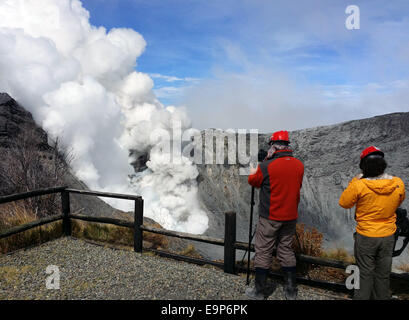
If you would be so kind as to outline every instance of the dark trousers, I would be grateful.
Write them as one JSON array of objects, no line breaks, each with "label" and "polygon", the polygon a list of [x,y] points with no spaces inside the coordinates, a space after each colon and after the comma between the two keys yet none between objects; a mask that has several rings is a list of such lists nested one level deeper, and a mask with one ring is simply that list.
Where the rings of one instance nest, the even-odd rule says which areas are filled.
[{"label": "dark trousers", "polygon": [[296,229],[296,220],[286,221],[277,221],[268,219],[260,216],[256,231],[255,248],[255,260],[254,262],[255,268],[269,269],[272,263],[273,255],[272,255],[274,246],[277,245],[277,258],[282,267],[296,267],[296,260],[294,252],[292,248],[293,239]]},{"label": "dark trousers", "polygon": [[382,300],[390,299],[390,294],[389,290],[390,286],[390,277],[392,262],[392,256],[394,244],[394,235],[386,237],[367,237],[355,232],[354,237],[355,241],[354,246],[354,253],[356,261],[360,274],[360,289],[354,289],[354,299],[367,300],[371,299]]}]

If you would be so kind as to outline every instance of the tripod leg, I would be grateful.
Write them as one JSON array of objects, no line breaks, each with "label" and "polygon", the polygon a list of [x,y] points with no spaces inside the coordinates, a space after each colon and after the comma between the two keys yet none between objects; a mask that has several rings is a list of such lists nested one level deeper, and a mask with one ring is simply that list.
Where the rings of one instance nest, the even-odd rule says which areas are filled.
[{"label": "tripod leg", "polygon": [[250,255],[251,251],[250,249],[252,238],[253,238],[252,233],[253,215],[254,196],[254,192],[255,188],[253,187],[252,186],[251,195],[251,204],[250,219],[249,232],[249,236],[248,253],[247,275],[247,277],[246,284],[249,285],[250,281],[249,282],[250,268]]}]

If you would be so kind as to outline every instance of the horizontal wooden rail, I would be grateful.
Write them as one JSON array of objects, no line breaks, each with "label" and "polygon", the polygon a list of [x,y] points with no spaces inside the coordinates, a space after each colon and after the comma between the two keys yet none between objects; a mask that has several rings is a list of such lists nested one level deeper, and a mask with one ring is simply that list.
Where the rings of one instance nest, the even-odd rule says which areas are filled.
[{"label": "horizontal wooden rail", "polygon": [[142,197],[133,195],[127,195],[86,190],[82,190],[70,189],[64,186],[60,187],[57,187],[41,189],[33,191],[5,196],[0,197],[0,204],[6,203],[33,197],[56,193],[61,193],[62,199],[62,214],[50,216],[22,225],[13,227],[7,230],[0,231],[0,239],[43,225],[58,220],[63,220],[63,230],[65,235],[71,235],[71,227],[70,218],[101,223],[107,223],[125,227],[134,228],[136,223],[118,219],[102,217],[94,217],[76,214],[71,214],[70,211],[69,194],[74,193],[97,196],[126,199],[127,200],[133,200],[139,203],[143,202]]},{"label": "horizontal wooden rail", "polygon": [[400,273],[395,273],[391,272],[391,279],[401,280],[408,281],[409,283],[409,274],[407,273],[402,274]]},{"label": "horizontal wooden rail", "polygon": [[67,188],[65,187],[56,187],[52,188],[49,188],[32,191],[23,193],[14,194],[6,196],[1,196],[0,199],[0,204],[1,204],[14,201],[21,200],[32,197],[40,196],[54,193],[58,193],[63,191]]},{"label": "horizontal wooden rail", "polygon": [[139,200],[143,198],[141,196],[125,194],[112,193],[95,191],[87,190],[80,190],[67,188],[66,191],[70,192],[71,193],[75,193],[85,195],[97,196],[102,197],[116,198],[128,200]]},{"label": "horizontal wooden rail", "polygon": [[162,229],[155,228],[147,226],[142,225],[141,228],[144,231],[155,233],[178,238],[197,241],[216,245],[223,246],[224,246],[224,240],[222,239],[215,238],[206,236],[190,234],[189,233],[179,232]]},{"label": "horizontal wooden rail", "polygon": [[331,259],[323,258],[305,255],[303,254],[296,254],[296,257],[298,261],[323,266],[341,269],[345,270],[350,263],[345,263],[347,262]]},{"label": "horizontal wooden rail", "polygon": [[58,215],[49,216],[35,221],[24,224],[19,226],[13,227],[5,231],[0,232],[0,239],[19,233],[39,226],[53,222],[58,220],[62,220],[63,216],[62,214],[58,214]]},{"label": "horizontal wooden rail", "polygon": [[[344,269],[350,264],[343,261],[342,261],[324,258],[310,256],[302,254],[296,254],[297,261],[309,263],[318,265],[342,269],[346,270]],[[235,247],[237,249],[243,250],[247,250],[248,246],[248,243],[241,242],[237,241]],[[250,248],[250,249],[253,253],[255,251],[253,243]],[[275,248],[272,255],[276,255],[276,249]]]},{"label": "horizontal wooden rail", "polygon": [[77,214],[69,214],[69,218],[92,222],[101,223],[106,223],[115,225],[123,227],[133,228],[135,223],[115,218],[101,217],[96,217],[83,215]]},{"label": "horizontal wooden rail", "polygon": [[[248,248],[248,243],[243,242],[239,241],[236,241],[235,246],[236,249],[245,250],[249,249]],[[255,251],[254,246],[254,244],[251,244],[250,248],[251,252],[254,252]]]}]

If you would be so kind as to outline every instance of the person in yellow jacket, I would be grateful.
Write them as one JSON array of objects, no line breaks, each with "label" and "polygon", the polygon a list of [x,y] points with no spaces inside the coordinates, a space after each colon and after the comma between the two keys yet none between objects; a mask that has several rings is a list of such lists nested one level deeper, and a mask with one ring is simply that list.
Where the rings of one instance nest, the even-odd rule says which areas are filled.
[{"label": "person in yellow jacket", "polygon": [[396,216],[395,212],[405,198],[405,187],[402,179],[384,173],[387,166],[383,153],[379,148],[372,146],[362,151],[360,158],[360,166],[362,173],[353,178],[340,197],[339,205],[345,209],[349,209],[356,205],[355,218],[357,225],[355,234],[354,253],[356,261],[360,274],[360,288],[354,290],[354,299],[390,299],[389,280],[391,269],[396,227]]}]

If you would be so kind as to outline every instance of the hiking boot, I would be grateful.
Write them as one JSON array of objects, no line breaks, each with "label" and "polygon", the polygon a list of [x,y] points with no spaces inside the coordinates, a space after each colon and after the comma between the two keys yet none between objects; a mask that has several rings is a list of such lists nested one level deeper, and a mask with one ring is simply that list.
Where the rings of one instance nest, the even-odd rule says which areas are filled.
[{"label": "hiking boot", "polygon": [[284,290],[285,298],[288,300],[296,300],[298,291],[296,283],[296,274],[295,270],[291,270],[293,271],[286,271],[284,274],[284,279],[285,281],[284,286]]},{"label": "hiking boot", "polygon": [[266,282],[263,294],[266,299],[275,291],[277,286],[276,283],[272,282]]},{"label": "hiking boot", "polygon": [[276,289],[276,284],[271,282],[269,283],[266,282],[263,289],[262,289],[258,291],[255,286],[251,287],[248,287],[245,292],[245,293],[250,299],[257,300],[264,300],[268,298]]},{"label": "hiking boot", "polygon": [[254,287],[250,287],[246,288],[245,293],[247,297],[253,300],[265,300],[265,297],[263,293],[259,291],[258,292],[255,285]]},{"label": "hiking boot", "polygon": [[246,289],[245,293],[250,299],[259,300],[264,300],[270,295],[273,293],[276,287],[273,283],[267,283],[267,281],[268,269],[266,269],[256,268],[255,284],[254,287],[250,287]]}]

